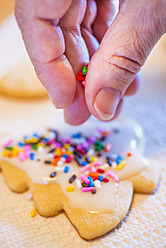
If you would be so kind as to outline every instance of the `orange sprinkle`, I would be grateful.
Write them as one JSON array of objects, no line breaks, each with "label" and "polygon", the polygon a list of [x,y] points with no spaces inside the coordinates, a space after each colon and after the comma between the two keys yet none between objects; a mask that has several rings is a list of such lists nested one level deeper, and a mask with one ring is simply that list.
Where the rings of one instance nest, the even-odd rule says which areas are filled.
[{"label": "orange sprinkle", "polygon": [[133,155],[131,153],[127,153],[127,157],[131,157]]},{"label": "orange sprinkle", "polygon": [[98,178],[99,177],[99,173],[91,172],[90,171],[89,176],[91,176],[94,180],[94,178]]},{"label": "orange sprinkle", "polygon": [[101,133],[103,137],[105,137],[109,135],[111,133],[108,131],[102,131]]},{"label": "orange sprinkle", "polygon": [[56,159],[55,157],[52,163],[53,166],[57,166],[57,164],[60,159],[58,156]]},{"label": "orange sprinkle", "polygon": [[11,158],[13,157],[12,152],[13,151],[9,151],[8,153],[8,157]]},{"label": "orange sprinkle", "polygon": [[107,143],[104,148],[105,151],[109,152],[111,150],[112,146],[110,143]]}]

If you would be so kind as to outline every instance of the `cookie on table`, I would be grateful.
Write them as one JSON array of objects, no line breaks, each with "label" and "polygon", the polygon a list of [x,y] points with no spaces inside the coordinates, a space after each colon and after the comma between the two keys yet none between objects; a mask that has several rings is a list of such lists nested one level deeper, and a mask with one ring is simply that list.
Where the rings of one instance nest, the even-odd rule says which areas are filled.
[{"label": "cookie on table", "polygon": [[30,61],[29,60],[25,60],[18,64],[8,71],[8,72],[4,77],[0,79],[0,93],[15,97],[24,98],[38,97],[47,96],[47,93],[45,89],[42,85],[35,73],[34,69]]},{"label": "cookie on table", "polygon": [[0,26],[0,69],[1,67],[0,74],[0,93],[3,94],[9,95],[14,97],[31,98],[39,97],[48,95],[45,89],[40,82],[36,74],[25,48],[20,31],[17,24],[13,13],[6,18]]},{"label": "cookie on table", "polygon": [[73,127],[64,129],[64,133],[62,137],[55,129],[47,129],[46,132],[41,134],[35,133],[30,136],[26,136],[17,141],[11,139],[4,143],[1,153],[0,166],[7,184],[13,191],[21,193],[28,189],[31,191],[35,207],[39,214],[45,217],[56,216],[60,211],[64,210],[70,220],[79,232],[80,236],[86,239],[92,239],[108,233],[122,221],[128,212],[132,200],[133,192],[144,193],[152,193],[155,189],[158,183],[159,177],[159,168],[156,162],[149,160],[142,156],[137,144],[140,142],[135,125],[127,121],[115,121],[110,124],[109,128],[101,127],[95,131],[93,126],[85,129],[84,125],[77,128],[73,135]]}]

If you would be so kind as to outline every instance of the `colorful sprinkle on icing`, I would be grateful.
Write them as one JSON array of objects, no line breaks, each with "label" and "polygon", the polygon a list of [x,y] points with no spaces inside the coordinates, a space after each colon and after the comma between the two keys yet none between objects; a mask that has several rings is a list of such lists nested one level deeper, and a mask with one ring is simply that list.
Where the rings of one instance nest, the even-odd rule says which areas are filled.
[{"label": "colorful sprinkle on icing", "polygon": [[[110,178],[115,183],[119,182],[119,178],[116,174],[118,170],[122,170],[126,163],[122,156],[111,153],[112,147],[111,143],[106,142],[107,136],[111,133],[106,130],[98,129],[95,134],[92,134],[88,137],[86,137],[80,132],[73,134],[70,139],[66,137],[61,138],[58,132],[53,129],[48,129],[46,134],[41,136],[36,132],[31,136],[27,135],[14,146],[15,142],[12,138],[4,144],[2,155],[9,158],[17,157],[22,163],[26,160],[42,161],[44,166],[52,167],[52,173],[43,179],[43,183],[47,184],[56,177],[57,173],[64,173],[69,174],[68,179],[68,183],[72,185],[66,187],[67,192],[73,192],[76,188],[83,192],[90,192],[93,194],[97,193],[98,189],[102,188],[103,183],[108,183]],[[71,162],[76,162],[79,169],[79,173],[70,175]],[[87,70],[85,66],[79,74],[79,77],[85,77]],[[126,153],[126,157],[133,156],[130,152]],[[45,151],[44,160],[40,158]]]},{"label": "colorful sprinkle on icing", "polygon": [[67,187],[66,188],[67,192],[72,192],[76,189],[75,188],[74,186],[69,186]]}]

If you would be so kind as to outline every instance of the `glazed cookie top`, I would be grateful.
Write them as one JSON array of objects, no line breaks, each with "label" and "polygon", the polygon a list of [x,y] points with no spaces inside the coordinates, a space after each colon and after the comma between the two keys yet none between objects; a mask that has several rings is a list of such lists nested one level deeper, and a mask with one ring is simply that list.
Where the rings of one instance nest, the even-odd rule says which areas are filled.
[{"label": "glazed cookie top", "polygon": [[8,140],[3,146],[2,159],[25,171],[34,183],[46,184],[51,183],[59,183],[63,192],[69,199],[72,206],[76,208],[82,208],[86,210],[105,210],[114,208],[114,196],[118,190],[119,182],[123,180],[139,173],[143,170],[147,168],[148,164],[147,160],[143,157],[138,149],[139,137],[139,133],[134,124],[127,122],[117,122],[113,125],[95,129],[92,126],[88,128],[80,127],[80,132],[71,133],[74,129],[70,128],[64,132],[68,135],[62,136],[56,129],[47,129],[45,133],[40,134],[36,132],[29,136],[25,136],[17,142],[12,139]]}]

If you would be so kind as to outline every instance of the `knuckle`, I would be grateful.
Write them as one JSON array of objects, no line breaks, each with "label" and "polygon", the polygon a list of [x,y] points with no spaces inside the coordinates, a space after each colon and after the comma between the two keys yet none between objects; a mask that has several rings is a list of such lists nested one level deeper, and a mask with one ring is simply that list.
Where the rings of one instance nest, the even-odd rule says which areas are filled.
[{"label": "knuckle", "polygon": [[138,62],[128,57],[124,56],[111,55],[113,56],[110,59],[111,64],[115,65],[115,66],[125,70],[132,74],[134,74],[138,73],[141,67],[138,63]]},{"label": "knuckle", "polygon": [[[132,81],[135,76],[135,72],[132,71],[131,68],[127,68],[123,63],[121,65],[120,63],[122,62],[115,62],[115,58],[113,62],[113,59],[104,59],[104,60],[106,67],[109,67],[109,73],[111,78],[114,78],[115,82],[113,83],[116,84],[117,89],[123,88],[128,86],[128,84]],[[124,58],[122,58],[124,57],[116,59],[119,60],[117,61],[122,60],[123,62]]]}]

